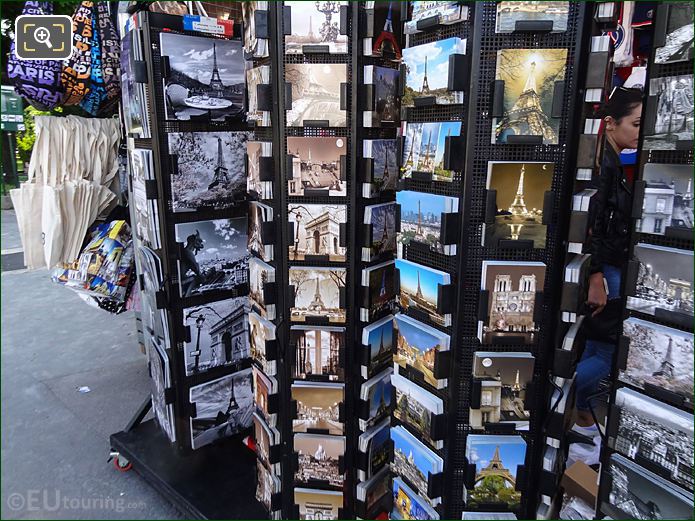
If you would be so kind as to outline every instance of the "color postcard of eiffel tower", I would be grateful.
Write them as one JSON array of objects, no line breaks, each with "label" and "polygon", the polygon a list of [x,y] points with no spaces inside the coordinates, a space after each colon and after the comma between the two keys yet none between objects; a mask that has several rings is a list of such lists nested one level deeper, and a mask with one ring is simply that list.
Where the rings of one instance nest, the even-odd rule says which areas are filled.
[{"label": "color postcard of eiffel tower", "polygon": [[504,115],[500,118],[493,118],[493,130],[492,143],[507,143],[508,136],[540,136],[545,144],[557,144],[559,138],[560,118],[551,118],[555,81],[564,81],[568,49],[501,49],[497,54],[496,80],[504,80]]},{"label": "color postcard of eiffel tower", "polygon": [[414,106],[416,98],[433,98],[436,104],[454,104],[463,102],[463,92],[448,91],[450,56],[457,54],[465,54],[466,46],[466,40],[454,37],[434,42],[407,48],[403,50],[403,62],[405,66],[406,76],[405,91],[401,101],[403,106]]}]

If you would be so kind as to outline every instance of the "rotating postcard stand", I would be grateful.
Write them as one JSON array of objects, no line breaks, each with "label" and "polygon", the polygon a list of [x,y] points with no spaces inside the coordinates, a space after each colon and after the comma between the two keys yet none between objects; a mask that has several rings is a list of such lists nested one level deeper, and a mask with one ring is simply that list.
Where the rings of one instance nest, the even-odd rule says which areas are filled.
[{"label": "rotating postcard stand", "polygon": [[[256,455],[241,441],[252,426],[253,405],[252,378],[247,345],[242,341],[248,330],[242,327],[247,306],[238,307],[248,292],[248,277],[231,261],[216,269],[217,277],[194,285],[185,285],[191,263],[204,262],[187,254],[188,246],[198,250],[196,241],[211,240],[207,233],[217,225],[234,234],[246,234],[245,197],[234,171],[243,171],[244,155],[233,151],[244,149],[249,127],[243,121],[244,93],[219,64],[230,46],[241,48],[220,23],[224,39],[188,29],[192,17],[181,17],[145,12],[134,14],[132,28],[126,38],[134,52],[124,57],[136,98],[123,100],[130,110],[128,121],[148,121],[149,132],[145,134],[130,124],[132,148],[151,154],[153,178],[147,176],[143,193],[151,222],[141,222],[143,214],[136,215],[134,228],[139,226],[148,240],[138,241],[140,284],[147,310],[146,342],[150,361],[148,369],[153,381],[153,397],[144,401],[123,431],[110,435],[111,455],[119,470],[133,469],[189,518],[208,519],[231,518],[264,519],[268,513],[256,498]],[[165,57],[161,37],[211,43],[213,64],[209,87],[215,95],[206,94],[204,87],[179,72],[171,55]],[[215,172],[192,197],[182,197],[177,184],[186,173],[180,156],[193,146],[209,156]],[[225,403],[220,407],[209,407],[212,394]],[[219,440],[221,434],[232,431],[239,433]],[[144,420],[152,407],[156,419]],[[216,193],[215,205],[205,196]],[[218,317],[223,315],[229,324],[222,324]]]}]

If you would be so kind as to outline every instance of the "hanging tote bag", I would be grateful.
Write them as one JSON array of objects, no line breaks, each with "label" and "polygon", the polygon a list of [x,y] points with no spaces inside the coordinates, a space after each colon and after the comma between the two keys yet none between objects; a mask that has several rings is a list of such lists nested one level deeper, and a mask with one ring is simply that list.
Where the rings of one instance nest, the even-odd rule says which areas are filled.
[{"label": "hanging tote bag", "polygon": [[[61,84],[61,78],[62,62],[57,60],[20,60],[15,53],[15,42],[13,39],[8,60],[7,67],[8,78],[15,88],[16,92],[27,100],[31,105],[40,110],[48,110],[58,105],[63,95]],[[51,2],[26,1],[21,15],[53,15],[53,6]]]},{"label": "hanging tote bag", "polygon": [[98,35],[100,40],[102,73],[106,94],[106,98],[99,110],[100,115],[107,115],[116,107],[121,95],[120,84],[120,43],[112,20],[110,16],[107,2],[102,1],[97,3],[96,7],[98,24]]},{"label": "hanging tote bag", "polygon": [[83,0],[77,8],[73,17],[73,52],[70,58],[65,61],[61,77],[64,93],[62,104],[66,106],[78,105],[88,92],[91,79],[91,49],[93,37],[92,21],[93,1]]},{"label": "hanging tote bag", "polygon": [[80,103],[80,107],[92,116],[96,115],[103,100],[106,100],[106,91],[104,83],[102,64],[102,59],[96,9],[92,6],[91,15],[92,37],[90,56],[90,80],[87,94],[85,95]]}]

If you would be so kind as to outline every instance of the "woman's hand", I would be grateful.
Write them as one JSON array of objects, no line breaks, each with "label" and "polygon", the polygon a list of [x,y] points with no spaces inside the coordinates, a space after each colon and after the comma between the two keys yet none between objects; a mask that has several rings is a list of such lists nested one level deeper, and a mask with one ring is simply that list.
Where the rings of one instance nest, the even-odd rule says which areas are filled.
[{"label": "woman's hand", "polygon": [[602,272],[598,272],[591,275],[589,279],[589,286],[587,300],[587,304],[593,311],[592,318],[602,312],[607,302],[607,295],[605,287],[603,274]]}]

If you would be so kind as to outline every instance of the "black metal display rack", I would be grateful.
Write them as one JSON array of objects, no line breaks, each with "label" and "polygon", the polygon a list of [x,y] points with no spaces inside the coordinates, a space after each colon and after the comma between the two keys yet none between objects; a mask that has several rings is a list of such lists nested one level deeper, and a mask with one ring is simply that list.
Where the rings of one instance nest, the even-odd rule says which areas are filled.
[{"label": "black metal display rack", "polygon": [[[665,2],[657,5],[653,18],[653,40],[646,73],[638,160],[635,170],[633,217],[630,253],[631,260],[626,269],[622,285],[623,295],[637,295],[636,288],[639,271],[639,260],[635,247],[640,244],[671,248],[692,253],[694,246],[692,228],[665,227],[661,234],[635,231],[638,220],[643,217],[643,206],[646,200],[645,190],[647,186],[644,176],[647,165],[654,164],[689,166],[691,176],[694,161],[693,141],[678,139],[675,134],[660,137],[669,147],[651,149],[646,144],[646,137],[655,134],[655,124],[657,113],[657,85],[651,85],[663,78],[693,75],[692,47],[687,59],[670,63],[656,63],[657,48],[665,46],[670,10],[675,3]],[[637,386],[619,377],[619,373],[627,369],[631,340],[625,331],[618,342],[608,391],[608,408],[605,429],[602,434],[601,475],[597,506],[597,515],[616,519],[633,517],[631,513],[625,511],[611,502],[611,495],[614,489],[611,457],[616,454],[626,457],[657,478],[662,478],[692,497],[692,470],[669,466],[668,462],[644,457],[640,449],[633,455],[617,444],[619,424],[621,420],[621,408],[616,403],[616,394],[620,389],[631,390],[692,415],[693,403],[678,393],[647,383],[642,386]],[[662,309],[657,302],[653,314],[631,309],[625,309],[624,319],[635,318],[659,326],[664,326],[689,335],[693,335],[693,323],[692,312]],[[683,477],[679,481],[675,478],[679,473],[690,477],[689,486],[685,486]]]},{"label": "black metal display rack", "polygon": [[[527,406],[531,414],[529,431],[516,431],[503,424],[489,424],[480,434],[521,434],[527,445],[525,464],[519,467],[516,483],[523,496],[516,514],[521,518],[534,518],[542,486],[535,477],[541,474],[549,394],[554,390],[548,380],[556,337],[566,233],[578,142],[574,139],[581,88],[588,5],[571,1],[566,31],[551,34],[546,23],[528,24],[511,33],[496,33],[496,2],[468,2],[468,18],[452,25],[439,25],[435,19],[421,25],[421,30],[401,42],[410,47],[455,36],[467,40],[466,59],[457,64],[457,71],[465,80],[463,103],[452,105],[417,105],[401,111],[401,119],[408,122],[461,121],[461,139],[449,140],[448,163],[454,174],[452,182],[434,181],[418,176],[400,181],[398,189],[419,191],[459,198],[458,215],[446,223],[459,253],[445,256],[415,242],[403,247],[402,258],[449,273],[451,280],[445,295],[453,319],[447,328],[419,316],[413,316],[451,336],[447,389],[439,390],[426,386],[415,374],[408,377],[445,401],[438,438],[443,440],[444,471],[440,482],[442,503],[436,508],[443,519],[459,519],[465,510],[464,489],[472,487],[475,474],[466,458],[466,439],[473,432],[468,417],[475,396],[473,366],[475,351],[530,352],[536,358],[533,379],[527,389]],[[149,13],[136,14],[134,31],[142,38],[145,55],[139,79],[147,85],[152,139],[136,139],[135,147],[152,149],[156,173],[168,172],[170,167],[165,135],[170,132],[209,130],[251,130],[254,140],[272,143],[273,198],[260,200],[273,209],[272,226],[266,227],[268,243],[274,245],[275,291],[275,337],[278,390],[277,413],[281,441],[276,459],[281,469],[282,492],[271,500],[285,519],[299,518],[293,492],[297,462],[293,441],[293,419],[297,406],[291,395],[295,351],[290,333],[293,296],[289,274],[290,266],[346,268],[345,290],[341,298],[346,314],[344,341],[345,398],[341,412],[345,427],[346,451],[341,463],[344,470],[343,503],[339,519],[365,516],[356,498],[361,376],[362,328],[367,324],[360,320],[362,269],[379,262],[362,262],[364,208],[368,205],[396,200],[393,191],[367,200],[361,196],[364,173],[362,146],[364,139],[397,138],[397,128],[364,128],[364,66],[399,67],[390,57],[364,57],[362,40],[380,29],[371,26],[363,3],[349,2],[339,13],[341,32],[347,35],[348,54],[330,54],[320,47],[301,54],[286,54],[284,41],[289,22],[283,2],[269,2],[266,11],[256,11],[257,36],[268,38],[268,57],[251,59],[254,66],[269,65],[271,75],[262,101],[270,115],[270,127],[202,121],[174,122],[165,120],[162,77],[166,63],[159,54],[159,34],[164,30],[184,33],[180,18]],[[193,452],[188,445],[188,389],[201,379],[186,376],[179,325],[184,302],[179,298],[175,223],[232,216],[229,211],[198,211],[194,217],[171,212],[169,187],[164,175],[157,175],[156,192],[162,232],[161,260],[165,280],[158,300],[169,315],[173,388],[167,393],[175,411],[177,447],[171,447],[152,421],[137,425],[144,415],[138,414],[133,426],[111,437],[112,448],[133,463],[134,469],[191,516],[259,519],[268,515],[254,497],[256,465],[238,438]],[[499,108],[494,85],[498,49],[567,49],[567,66],[564,81],[554,90],[553,113],[559,120],[558,145],[543,145],[532,139],[511,144],[492,144],[493,119]],[[510,241],[499,246],[483,245],[482,229],[490,211],[486,184],[489,161],[541,161],[555,164],[552,183],[543,211],[548,240],[543,250]],[[547,266],[542,300],[538,297],[534,317],[540,331],[532,345],[506,344],[481,345],[476,333],[487,305],[480,289],[482,261],[541,261]],[[286,125],[286,111],[291,105],[291,89],[285,84],[287,64],[346,64],[347,77],[340,100],[348,121],[345,127],[331,127],[322,122],[305,122],[301,128]],[[288,161],[287,137],[332,137],[345,139],[347,196],[330,198],[324,194],[289,195],[288,182],[293,167]],[[348,221],[341,231],[341,246],[348,247],[344,263],[318,259],[289,261],[289,246],[294,240],[288,219],[288,203],[346,204]],[[507,510],[506,505],[480,505],[477,510]],[[302,325],[327,325],[327,321],[311,318]],[[200,304],[206,300],[198,298],[185,304]]]}]

